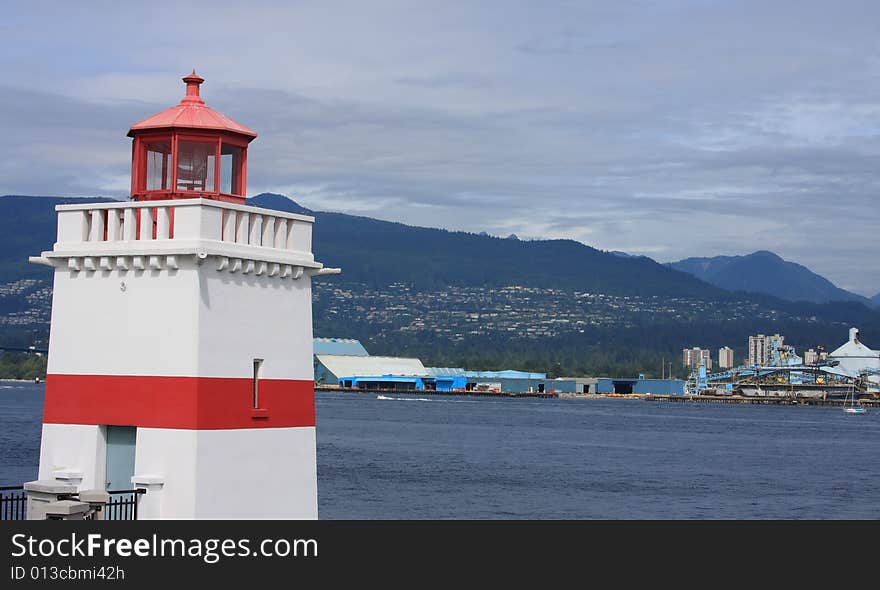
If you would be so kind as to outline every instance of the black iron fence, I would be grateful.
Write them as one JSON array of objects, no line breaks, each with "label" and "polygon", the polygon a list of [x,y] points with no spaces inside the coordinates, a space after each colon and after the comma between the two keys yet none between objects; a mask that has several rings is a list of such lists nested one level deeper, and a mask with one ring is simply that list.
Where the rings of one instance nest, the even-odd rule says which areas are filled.
[{"label": "black iron fence", "polygon": [[147,492],[145,489],[134,489],[130,490],[107,490],[110,495],[110,501],[103,507],[104,513],[104,520],[137,520],[138,516],[138,506],[139,496]]},{"label": "black iron fence", "polygon": [[26,520],[26,515],[27,497],[22,486],[5,486],[0,488],[0,520]]},{"label": "black iron fence", "polygon": [[[108,503],[101,508],[104,520],[137,520],[139,497],[147,491],[144,489],[133,489],[129,490],[107,490],[110,497]],[[0,487],[0,520],[26,520],[27,495],[22,486]],[[58,495],[59,500],[79,500],[79,493]],[[99,517],[95,511],[90,511],[85,518],[91,520]]]},{"label": "black iron fence", "polygon": [[[102,520],[137,520],[138,516],[138,501],[140,495],[146,493],[146,489],[137,489],[127,490],[106,490],[110,497],[107,503],[100,507],[103,513]],[[79,493],[61,495],[58,499],[79,499]],[[88,519],[94,519],[99,518],[97,514],[91,513]]]}]

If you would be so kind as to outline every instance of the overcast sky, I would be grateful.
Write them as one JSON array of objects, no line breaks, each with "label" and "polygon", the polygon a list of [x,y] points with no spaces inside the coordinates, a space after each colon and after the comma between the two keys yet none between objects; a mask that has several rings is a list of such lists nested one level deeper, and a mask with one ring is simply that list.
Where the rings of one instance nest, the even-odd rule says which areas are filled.
[{"label": "overcast sky", "polygon": [[878,188],[880,184],[880,2],[728,1],[695,0],[576,2],[533,1],[317,2],[41,2],[4,2],[0,15],[0,194],[126,197],[129,181],[131,124],[180,101],[184,87],[179,78],[194,68],[206,79],[201,91],[208,104],[259,132],[249,152],[248,193],[281,192],[314,210],[333,210],[420,225],[531,238],[573,238],[598,248],[647,255],[663,263],[685,257],[742,254],[765,248],[813,269],[842,287],[869,296],[880,291]]}]

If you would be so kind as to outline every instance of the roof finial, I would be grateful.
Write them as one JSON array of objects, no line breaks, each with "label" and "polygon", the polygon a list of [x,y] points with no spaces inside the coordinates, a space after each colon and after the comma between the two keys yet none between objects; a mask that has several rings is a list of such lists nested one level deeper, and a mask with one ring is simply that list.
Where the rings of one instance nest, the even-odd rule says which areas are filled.
[{"label": "roof finial", "polygon": [[204,104],[204,100],[200,97],[199,90],[199,85],[203,83],[204,79],[197,75],[194,69],[193,69],[192,73],[182,79],[186,84],[186,95],[181,102],[200,103]]}]

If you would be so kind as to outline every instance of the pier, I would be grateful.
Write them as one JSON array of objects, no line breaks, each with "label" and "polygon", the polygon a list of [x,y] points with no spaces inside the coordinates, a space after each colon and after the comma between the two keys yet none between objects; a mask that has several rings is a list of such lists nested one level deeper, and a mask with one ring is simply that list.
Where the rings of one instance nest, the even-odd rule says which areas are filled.
[{"label": "pier", "polygon": [[377,394],[398,394],[411,395],[415,394],[427,396],[444,395],[474,397],[517,397],[540,398],[559,398],[561,394],[554,392],[501,392],[472,390],[468,391],[445,391],[410,389],[387,389],[365,388],[350,388],[338,387],[316,386],[314,391],[319,392],[344,393]]},{"label": "pier", "polygon": [[[827,399],[804,397],[770,396],[756,396],[750,397],[733,395],[729,396],[707,395],[668,395],[646,394],[560,394],[562,398],[581,399],[615,398],[636,399],[655,402],[684,403],[710,403],[760,405],[789,405],[843,407],[849,403],[843,399]],[[864,407],[880,407],[880,399],[857,399],[857,403]]]},{"label": "pier", "polygon": [[[758,396],[750,397],[733,395],[729,396],[707,395],[623,394],[590,394],[547,392],[503,392],[481,391],[444,391],[405,389],[380,389],[350,388],[317,386],[315,392],[350,393],[381,395],[399,394],[404,395],[439,396],[537,398],[550,399],[624,399],[650,401],[657,403],[711,403],[753,405],[785,405],[839,407],[847,406],[847,401],[843,399],[828,399],[801,397],[771,396]],[[869,398],[857,400],[861,406],[869,408],[880,408],[880,399]]]}]

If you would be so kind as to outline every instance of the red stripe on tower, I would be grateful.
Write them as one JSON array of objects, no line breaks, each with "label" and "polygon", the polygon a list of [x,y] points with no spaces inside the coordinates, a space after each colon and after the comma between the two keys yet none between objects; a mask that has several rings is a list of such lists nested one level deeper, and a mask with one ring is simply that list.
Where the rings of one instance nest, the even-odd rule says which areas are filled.
[{"label": "red stripe on tower", "polygon": [[243,378],[173,377],[51,374],[47,376],[43,422],[57,424],[124,425],[143,427],[206,430],[256,428],[315,427],[314,381],[308,380],[259,379],[259,408],[254,408],[253,379]]}]

